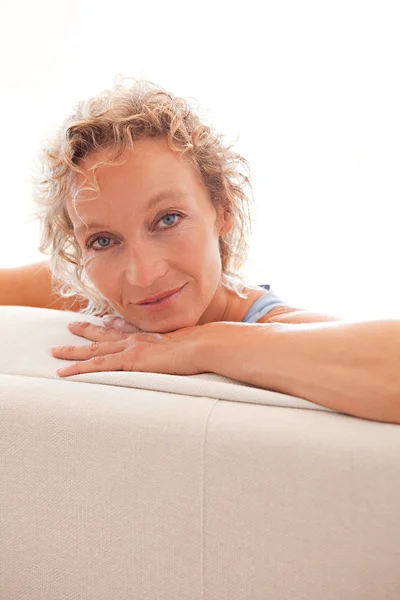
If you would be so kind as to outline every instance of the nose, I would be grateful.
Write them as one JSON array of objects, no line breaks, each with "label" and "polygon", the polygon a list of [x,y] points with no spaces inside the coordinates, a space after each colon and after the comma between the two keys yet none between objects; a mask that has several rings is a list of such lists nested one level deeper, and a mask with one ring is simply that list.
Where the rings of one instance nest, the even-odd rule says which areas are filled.
[{"label": "nose", "polygon": [[163,279],[167,271],[167,264],[165,254],[165,250],[159,248],[155,248],[154,245],[142,243],[137,245],[133,248],[127,249],[124,266],[124,274],[127,284],[144,290],[148,290],[154,287],[154,283],[159,279]]}]

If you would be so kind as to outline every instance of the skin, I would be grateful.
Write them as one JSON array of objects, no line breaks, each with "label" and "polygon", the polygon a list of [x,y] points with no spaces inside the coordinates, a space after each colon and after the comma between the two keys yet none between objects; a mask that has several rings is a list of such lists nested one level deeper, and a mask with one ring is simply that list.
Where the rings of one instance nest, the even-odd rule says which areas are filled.
[{"label": "skin", "polygon": [[[71,332],[94,343],[88,345],[52,347],[53,357],[73,362],[57,371],[60,378],[98,371],[127,371],[189,375],[212,372],[262,388],[302,398],[354,416],[391,423],[400,423],[400,384],[398,364],[400,324],[395,321],[320,323],[321,317],[288,307],[289,319],[300,318],[314,325],[270,322],[258,325],[240,322],[258,292],[254,290],[246,300],[222,288],[218,236],[229,230],[230,224],[223,213],[217,218],[206,189],[188,163],[177,158],[161,141],[143,140],[130,154],[126,165],[100,168],[100,198],[86,203],[77,202],[78,213],[71,207],[70,215],[82,248],[85,244],[85,230],[78,231],[81,215],[86,222],[95,218],[103,223],[100,233],[114,238],[116,246],[99,252],[84,250],[84,260],[92,282],[124,318],[144,331],[131,334],[83,322],[68,325]],[[147,314],[134,304],[147,296],[185,283],[185,288],[180,300],[163,311]],[[152,209],[145,208],[149,198],[162,189],[178,185],[182,195]],[[186,215],[181,225],[159,232],[159,222],[164,213],[176,210]],[[273,315],[276,321],[285,317]],[[321,320],[332,320],[328,315]]]},{"label": "skin", "polygon": [[[178,154],[170,150],[165,139],[146,138],[135,142],[135,147],[127,152],[123,165],[102,165],[97,171],[100,194],[93,200],[94,192],[80,188],[84,182],[83,176],[78,176],[75,183],[75,203],[68,201],[67,210],[73,224],[75,236],[82,250],[85,269],[92,283],[109,302],[115,311],[142,331],[153,333],[166,333],[189,327],[222,321],[241,321],[252,303],[265,292],[262,288],[250,289],[248,299],[243,299],[221,285],[222,266],[219,251],[219,238],[233,227],[224,213],[218,213],[212,205],[209,191],[192,165]],[[184,285],[179,300],[162,311],[148,312],[136,305],[148,296]],[[104,151],[95,151],[82,162],[81,167],[86,174],[94,162],[106,155]],[[160,192],[173,189],[175,194],[151,208],[147,206],[150,199]],[[84,224],[98,223],[103,226],[87,229]],[[98,236],[92,249],[85,245]],[[182,216],[165,215],[177,212]]]}]

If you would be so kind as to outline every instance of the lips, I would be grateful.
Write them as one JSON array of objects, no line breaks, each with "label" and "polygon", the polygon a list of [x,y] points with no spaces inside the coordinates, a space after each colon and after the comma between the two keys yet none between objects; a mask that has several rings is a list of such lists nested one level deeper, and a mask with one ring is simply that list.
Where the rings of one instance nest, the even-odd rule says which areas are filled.
[{"label": "lips", "polygon": [[162,292],[146,298],[137,304],[141,305],[153,302],[157,300],[160,300],[168,296],[173,294],[179,290],[180,290],[182,286],[166,291]]}]

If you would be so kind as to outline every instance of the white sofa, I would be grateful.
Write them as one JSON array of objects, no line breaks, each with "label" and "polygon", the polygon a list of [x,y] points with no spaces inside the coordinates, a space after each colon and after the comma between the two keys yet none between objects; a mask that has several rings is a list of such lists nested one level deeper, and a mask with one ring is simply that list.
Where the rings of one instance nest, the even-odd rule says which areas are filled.
[{"label": "white sofa", "polygon": [[299,398],[265,390],[212,374],[185,377],[137,372],[90,373],[60,380],[54,370],[68,362],[54,358],[48,349],[51,344],[87,344],[91,341],[75,336],[65,326],[76,319],[99,321],[76,313],[2,305],[0,315],[0,600],[400,600],[400,426],[370,421],[339,413]]}]

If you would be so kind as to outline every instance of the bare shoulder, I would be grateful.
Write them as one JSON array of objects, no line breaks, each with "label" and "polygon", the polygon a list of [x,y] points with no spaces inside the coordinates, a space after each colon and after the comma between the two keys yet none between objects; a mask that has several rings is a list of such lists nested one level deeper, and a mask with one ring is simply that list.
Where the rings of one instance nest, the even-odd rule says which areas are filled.
[{"label": "bare shoulder", "polygon": [[306,323],[330,321],[342,321],[340,317],[324,314],[311,312],[305,309],[301,309],[288,306],[277,306],[270,311],[256,322],[259,323],[272,323],[276,322],[289,323]]}]

